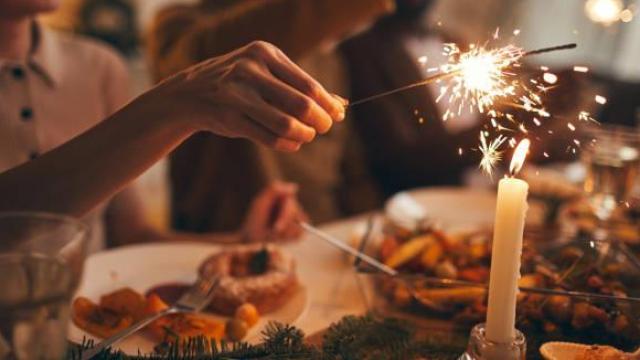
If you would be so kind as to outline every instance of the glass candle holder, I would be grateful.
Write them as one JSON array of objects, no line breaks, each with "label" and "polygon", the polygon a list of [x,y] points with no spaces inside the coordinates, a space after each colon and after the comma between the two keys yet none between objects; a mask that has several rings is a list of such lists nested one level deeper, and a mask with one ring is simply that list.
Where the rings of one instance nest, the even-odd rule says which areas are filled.
[{"label": "glass candle holder", "polygon": [[485,332],[485,323],[480,323],[473,327],[471,331],[468,346],[466,352],[459,357],[459,360],[524,360],[526,357],[526,339],[523,333],[516,329],[515,339],[510,343],[506,344],[493,342],[486,339]]}]

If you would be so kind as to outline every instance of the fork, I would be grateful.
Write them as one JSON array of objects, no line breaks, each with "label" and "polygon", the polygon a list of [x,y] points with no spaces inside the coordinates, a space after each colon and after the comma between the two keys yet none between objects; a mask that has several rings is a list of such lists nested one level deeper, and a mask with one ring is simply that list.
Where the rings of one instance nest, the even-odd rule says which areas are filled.
[{"label": "fork", "polygon": [[210,302],[215,288],[219,281],[219,277],[205,278],[200,276],[194,284],[190,287],[188,291],[181,296],[176,303],[164,310],[141,320],[128,328],[103,341],[92,348],[82,352],[81,360],[88,360],[100,353],[103,349],[107,348],[138,331],[154,321],[158,319],[171,314],[193,312],[199,312]]}]

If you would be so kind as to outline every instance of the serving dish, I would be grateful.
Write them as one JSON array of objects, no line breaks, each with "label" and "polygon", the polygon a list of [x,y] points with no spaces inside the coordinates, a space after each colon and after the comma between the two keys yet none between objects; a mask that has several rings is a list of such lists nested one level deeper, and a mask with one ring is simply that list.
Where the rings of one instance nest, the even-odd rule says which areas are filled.
[{"label": "serving dish", "polygon": [[[517,327],[536,343],[552,340],[608,344],[629,351],[640,341],[640,270],[637,259],[618,242],[600,243],[593,240],[589,233],[569,231],[560,227],[532,227],[525,234],[522,267],[521,290],[518,297]],[[378,273],[358,260],[354,262],[358,280],[369,310],[384,316],[402,316],[419,325],[467,334],[472,325],[484,321],[486,314],[486,290],[490,265],[491,229],[485,224],[473,224],[434,230],[433,226],[437,221],[429,220],[420,228],[411,230],[399,228],[395,222],[383,215],[376,219],[376,225],[360,245],[362,251],[396,268],[402,274],[395,278]],[[418,301],[406,290],[408,283],[431,302]],[[466,208],[458,212],[459,218],[465,218]],[[437,211],[432,211],[432,216],[438,217]]]}]

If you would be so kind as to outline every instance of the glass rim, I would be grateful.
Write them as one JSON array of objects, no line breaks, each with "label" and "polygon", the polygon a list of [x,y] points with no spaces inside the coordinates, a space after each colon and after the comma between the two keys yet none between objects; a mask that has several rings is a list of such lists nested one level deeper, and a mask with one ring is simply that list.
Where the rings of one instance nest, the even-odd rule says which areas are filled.
[{"label": "glass rim", "polygon": [[83,236],[87,236],[89,232],[89,226],[78,218],[68,215],[49,212],[37,211],[25,211],[19,210],[17,211],[0,211],[0,221],[7,219],[14,218],[27,219],[54,220],[59,222],[77,227],[83,234]]}]

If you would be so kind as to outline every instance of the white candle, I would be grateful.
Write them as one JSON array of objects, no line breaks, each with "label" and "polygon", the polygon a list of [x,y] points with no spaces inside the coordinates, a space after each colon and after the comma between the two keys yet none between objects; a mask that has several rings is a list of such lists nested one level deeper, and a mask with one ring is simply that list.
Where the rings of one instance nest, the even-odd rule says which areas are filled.
[{"label": "white candle", "polygon": [[[486,327],[486,339],[494,342],[504,344],[511,343],[515,337],[515,321],[516,299],[520,274],[520,262],[527,201],[528,185],[525,181],[511,177],[503,179],[499,182],[497,200],[493,241]],[[529,143],[526,138],[517,146],[511,165],[511,175],[515,174],[523,164]]]}]

